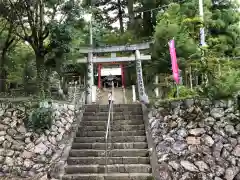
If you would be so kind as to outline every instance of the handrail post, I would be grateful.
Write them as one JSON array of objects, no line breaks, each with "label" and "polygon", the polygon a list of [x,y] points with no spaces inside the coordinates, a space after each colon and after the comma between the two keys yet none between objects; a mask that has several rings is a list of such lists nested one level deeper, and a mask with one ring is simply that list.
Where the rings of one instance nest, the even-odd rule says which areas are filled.
[{"label": "handrail post", "polygon": [[[111,123],[110,127],[113,125],[113,101],[112,101],[111,114]],[[111,136],[110,143],[110,147],[112,150],[112,138]],[[110,132],[110,137],[111,135],[111,130]],[[110,128],[110,129],[111,129],[112,128]]]},{"label": "handrail post", "polygon": [[111,133],[111,123],[113,123],[113,105],[114,89],[114,84],[112,80],[112,96],[109,106],[108,117],[106,129],[105,140],[105,173],[109,172],[108,171],[108,166],[107,168],[108,162],[108,151],[109,147],[108,146],[108,142],[109,142],[111,147],[109,148],[112,148]]},{"label": "handrail post", "polygon": [[108,144],[107,146],[108,142],[107,144],[107,138],[105,138],[105,173],[107,173],[107,152],[108,146],[107,148]]},{"label": "handrail post", "polygon": [[111,104],[112,104],[110,112],[111,112],[110,125],[109,129],[110,129],[109,133],[110,131],[110,148],[112,148],[112,142],[111,131],[111,127],[113,123],[113,113],[114,99],[114,93],[115,95],[114,90],[114,83],[112,80],[112,95]]},{"label": "handrail post", "polygon": [[126,93],[126,91],[124,87],[123,88],[123,98],[124,104],[127,104]]}]

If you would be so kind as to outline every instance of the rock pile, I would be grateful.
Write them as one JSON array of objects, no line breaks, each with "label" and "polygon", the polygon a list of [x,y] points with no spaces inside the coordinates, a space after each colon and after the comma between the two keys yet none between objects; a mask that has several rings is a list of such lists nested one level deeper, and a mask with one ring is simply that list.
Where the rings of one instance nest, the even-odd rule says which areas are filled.
[{"label": "rock pile", "polygon": [[240,117],[239,112],[235,107],[235,103],[231,100],[212,102],[208,100],[189,99],[181,101],[159,103],[149,114],[149,123],[158,158],[160,173],[165,175],[164,180],[188,180],[192,179],[211,180],[240,180]]},{"label": "rock pile", "polygon": [[11,174],[17,175],[25,177],[30,176],[44,172],[48,172],[57,161],[60,161],[65,149],[67,145],[69,132],[71,131],[73,122],[75,121],[74,106],[70,105],[54,103],[52,106],[54,110],[53,114],[54,116],[53,120],[53,124],[50,130],[46,130],[43,134],[39,134],[32,132],[28,132],[25,127],[23,121],[26,116],[25,111],[25,107],[18,104],[10,107],[9,104],[2,103],[0,106],[0,175]]}]

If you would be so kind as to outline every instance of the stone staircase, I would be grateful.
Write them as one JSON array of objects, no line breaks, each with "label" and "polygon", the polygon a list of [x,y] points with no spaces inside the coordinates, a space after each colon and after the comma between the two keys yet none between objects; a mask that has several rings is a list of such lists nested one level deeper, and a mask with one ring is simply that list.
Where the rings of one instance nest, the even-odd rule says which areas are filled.
[{"label": "stone staircase", "polygon": [[108,105],[90,105],[86,107],[81,125],[73,142],[65,170],[65,175],[63,176],[63,180],[152,180],[151,168],[148,153],[148,147],[145,132],[145,128],[143,120],[142,110],[140,105],[129,104],[127,105],[114,105],[114,120],[111,129],[111,135],[112,147],[108,154],[108,165],[105,167],[105,135],[108,112]]}]

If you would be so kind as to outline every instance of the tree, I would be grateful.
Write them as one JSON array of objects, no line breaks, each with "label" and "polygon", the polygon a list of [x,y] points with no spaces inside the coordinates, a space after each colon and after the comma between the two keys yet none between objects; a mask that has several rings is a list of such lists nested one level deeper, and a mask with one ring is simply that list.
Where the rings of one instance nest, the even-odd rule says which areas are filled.
[{"label": "tree", "polygon": [[14,48],[10,49],[12,50],[8,52],[8,60],[7,65],[8,77],[7,79],[9,83],[18,83],[19,85],[23,85],[24,88],[30,84],[27,84],[31,81],[33,82],[36,78],[36,73],[34,57],[34,53],[31,47],[26,43],[19,41]]},{"label": "tree", "polygon": [[180,61],[180,67],[183,66],[185,61],[190,58],[195,57],[199,57],[200,53],[197,43],[198,38],[195,31],[197,28],[199,23],[199,19],[194,16],[192,17],[186,17],[184,12],[185,7],[178,4],[171,4],[168,9],[164,12],[159,13],[157,25],[155,30],[154,39],[155,40],[153,48],[152,55],[153,60],[150,64],[153,70],[153,73],[165,72],[169,72],[171,69],[171,63],[169,53],[168,43],[170,39],[174,38],[176,43],[176,48],[177,56]]},{"label": "tree", "polygon": [[[102,19],[103,22],[107,20],[109,22],[106,24],[112,24],[117,22],[117,21],[119,22],[120,32],[123,33],[124,31],[124,19],[126,15],[125,8],[127,4],[127,1],[125,0],[98,0],[100,1],[92,0],[86,0],[84,1],[83,2],[83,6],[86,7],[92,6],[92,11],[94,8],[95,13],[98,17],[98,19]],[[99,12],[100,12],[101,12],[100,15]],[[98,14],[96,13],[97,12],[98,12]]]},{"label": "tree", "polygon": [[212,13],[212,15],[207,22],[208,32],[209,34],[207,38],[207,42],[209,46],[209,48],[213,50],[216,54],[218,57],[227,56],[237,56],[239,55],[240,43],[240,30],[239,26],[240,16],[239,7],[240,9],[239,3],[235,1],[230,1],[226,0],[226,1],[213,0],[211,5],[210,10]]},{"label": "tree", "polygon": [[204,1],[204,23],[200,20],[198,9],[194,8],[198,6],[198,2],[193,0],[184,2],[180,5],[177,3],[170,5],[165,11],[159,12],[158,17],[157,25],[155,29],[154,40],[155,40],[153,48],[153,62],[149,65],[158,72],[165,72],[171,70],[170,59],[168,47],[168,41],[175,37],[177,56],[180,62],[180,68],[184,68],[187,61],[198,60],[200,59],[199,32],[200,27],[204,25],[206,28],[207,42],[208,45],[205,57],[212,56],[220,57],[225,56],[231,56],[236,55],[237,50],[239,47],[239,38],[240,34],[238,22],[239,20],[239,14],[236,10],[238,6],[235,2],[229,2],[224,4],[210,1]]},{"label": "tree", "polygon": [[14,27],[12,23],[10,23],[4,19],[2,18],[0,18],[0,22],[1,26],[0,31],[0,68],[0,92],[5,92],[6,88],[7,70],[6,71],[7,55],[8,52],[17,42],[18,41],[16,37],[13,33],[13,29]]},{"label": "tree", "polygon": [[62,24],[68,24],[74,21],[79,18],[79,6],[80,2],[72,0],[34,0],[18,0],[14,1],[10,0],[3,0],[1,5],[1,16],[5,18],[9,23],[13,23],[15,25],[14,29],[14,33],[20,38],[24,41],[28,42],[32,48],[35,54],[36,60],[37,78],[40,92],[44,92],[44,82],[46,78],[45,65],[45,56],[56,47],[52,47],[58,43],[54,43],[48,44],[48,40],[50,36],[54,33],[54,29],[58,26],[62,26]]}]

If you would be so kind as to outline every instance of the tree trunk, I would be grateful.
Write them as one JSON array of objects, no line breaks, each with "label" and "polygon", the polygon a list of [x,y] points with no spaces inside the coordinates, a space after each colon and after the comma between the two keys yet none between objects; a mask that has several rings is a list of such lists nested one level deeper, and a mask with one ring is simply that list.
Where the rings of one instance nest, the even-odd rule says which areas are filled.
[{"label": "tree trunk", "polygon": [[0,92],[6,92],[6,84],[7,72],[5,68],[6,58],[6,54],[7,52],[5,47],[2,51],[0,59]]},{"label": "tree trunk", "polygon": [[151,13],[149,10],[148,12],[144,12],[143,15],[143,22],[144,36],[151,36],[153,31],[153,27],[152,22]]},{"label": "tree trunk", "polygon": [[129,29],[132,30],[134,29],[134,25],[135,23],[134,20],[135,22],[134,18],[133,5],[134,4],[133,0],[129,0],[127,1],[128,5],[128,9],[129,23]]},{"label": "tree trunk", "polygon": [[4,45],[1,52],[0,63],[0,92],[5,92],[6,90],[6,84],[7,72],[5,68],[6,60],[6,55],[9,49],[15,40],[14,36],[13,38],[12,35],[12,29],[10,28],[8,32],[7,38],[4,43]]},{"label": "tree trunk", "polygon": [[118,16],[120,25],[120,29],[121,33],[124,33],[123,16],[123,13],[121,5],[121,0],[118,0]]},{"label": "tree trunk", "polygon": [[46,73],[44,63],[44,57],[41,52],[37,52],[36,54],[35,52],[36,58],[36,64],[37,76],[36,80],[37,88],[37,92],[40,97],[41,98],[45,98],[45,94],[46,86],[45,87]]},{"label": "tree trunk", "polygon": [[143,26],[144,32],[143,36],[147,37],[152,36],[153,30],[154,30],[153,25],[152,11],[150,10],[156,7],[156,3],[152,0],[153,1],[146,1],[143,5],[145,12],[143,12]]}]

